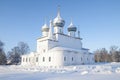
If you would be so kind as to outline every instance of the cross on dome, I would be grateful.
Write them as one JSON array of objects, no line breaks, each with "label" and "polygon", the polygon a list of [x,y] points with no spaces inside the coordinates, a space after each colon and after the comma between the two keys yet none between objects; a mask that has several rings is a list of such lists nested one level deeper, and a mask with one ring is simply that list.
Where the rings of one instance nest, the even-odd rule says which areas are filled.
[{"label": "cross on dome", "polygon": [[60,6],[58,4],[58,9],[57,18],[61,19],[60,12]]}]

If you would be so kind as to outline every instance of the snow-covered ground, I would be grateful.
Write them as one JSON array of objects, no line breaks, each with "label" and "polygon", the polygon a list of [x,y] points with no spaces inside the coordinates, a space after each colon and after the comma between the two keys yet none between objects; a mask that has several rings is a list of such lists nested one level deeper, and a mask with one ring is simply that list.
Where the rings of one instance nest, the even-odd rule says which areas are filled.
[{"label": "snow-covered ground", "polygon": [[0,66],[0,80],[120,80],[120,63],[105,63],[107,64],[102,64],[86,65],[71,66],[61,67],[53,67],[49,68],[43,67],[37,67],[23,66],[19,66],[21,65],[17,66],[14,65],[10,66]]}]

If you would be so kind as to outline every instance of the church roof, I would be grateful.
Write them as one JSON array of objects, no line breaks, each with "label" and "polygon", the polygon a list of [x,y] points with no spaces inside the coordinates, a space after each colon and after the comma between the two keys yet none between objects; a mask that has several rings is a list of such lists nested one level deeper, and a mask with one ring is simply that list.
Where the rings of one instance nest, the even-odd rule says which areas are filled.
[{"label": "church roof", "polygon": [[90,49],[84,48],[81,49],[84,50],[88,50]]},{"label": "church roof", "polygon": [[63,47],[55,47],[49,50],[52,51],[57,51],[55,50],[60,51],[64,51],[64,50],[68,51],[81,52],[81,50],[69,48]]}]

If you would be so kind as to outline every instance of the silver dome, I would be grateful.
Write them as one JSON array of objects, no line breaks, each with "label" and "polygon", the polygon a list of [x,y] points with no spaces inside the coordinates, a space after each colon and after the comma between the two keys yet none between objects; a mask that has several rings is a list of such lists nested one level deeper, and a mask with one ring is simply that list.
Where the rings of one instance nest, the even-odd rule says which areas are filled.
[{"label": "silver dome", "polygon": [[44,24],[42,27],[42,32],[45,32],[43,31],[48,32],[49,32],[49,26],[48,28],[47,24]]},{"label": "silver dome", "polygon": [[65,21],[61,18],[59,10],[57,16],[53,21],[53,26],[56,27],[56,26],[59,27],[63,27],[65,25]]},{"label": "silver dome", "polygon": [[71,23],[68,28],[68,31],[75,31],[75,33],[77,29],[76,26],[74,26],[72,22]]}]

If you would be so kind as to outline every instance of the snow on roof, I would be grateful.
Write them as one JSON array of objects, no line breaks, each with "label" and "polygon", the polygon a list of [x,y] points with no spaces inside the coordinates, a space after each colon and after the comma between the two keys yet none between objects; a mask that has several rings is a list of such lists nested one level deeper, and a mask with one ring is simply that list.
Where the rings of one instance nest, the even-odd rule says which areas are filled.
[{"label": "snow on roof", "polygon": [[75,49],[63,47],[55,47],[51,49],[50,50],[50,51],[54,51],[59,50],[60,51],[64,50],[71,51],[80,52],[82,50],[80,49]]},{"label": "snow on roof", "polygon": [[88,50],[90,49],[84,48],[81,49],[84,50]]},{"label": "snow on roof", "polygon": [[28,54],[21,55],[24,56],[28,56],[33,55],[37,52],[31,52]]}]

